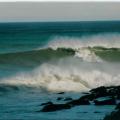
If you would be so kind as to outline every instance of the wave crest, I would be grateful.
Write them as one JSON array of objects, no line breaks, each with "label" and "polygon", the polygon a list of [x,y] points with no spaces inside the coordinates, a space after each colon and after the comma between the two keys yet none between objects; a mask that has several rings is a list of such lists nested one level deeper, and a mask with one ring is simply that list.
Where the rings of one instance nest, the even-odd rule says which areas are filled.
[{"label": "wave crest", "polygon": [[56,36],[52,38],[51,39],[49,43],[48,42],[47,47],[54,48],[52,49],[63,48],[69,48],[76,49],[83,48],[92,47],[99,46],[107,48],[120,48],[120,34],[116,33],[106,33],[104,34],[100,34],[88,36],[87,35],[82,37],[75,37],[69,36],[71,37],[65,36]]},{"label": "wave crest", "polygon": [[52,91],[56,92],[61,91],[76,91],[78,92],[87,91],[90,89],[95,88],[101,86],[107,86],[120,85],[120,78],[119,69],[117,69],[118,65],[120,68],[119,64],[113,65],[115,66],[110,66],[110,64],[104,63],[96,63],[90,64],[92,63],[83,63],[85,62],[80,63],[78,59],[74,58],[66,58],[66,60],[60,60],[58,63],[50,64],[47,63],[43,64],[39,67],[33,71],[29,73],[23,73],[16,75],[12,77],[4,78],[4,79],[0,81],[0,84],[11,85],[16,86],[20,86],[21,89],[23,89],[23,87],[28,88],[33,88],[44,89],[48,91]]}]

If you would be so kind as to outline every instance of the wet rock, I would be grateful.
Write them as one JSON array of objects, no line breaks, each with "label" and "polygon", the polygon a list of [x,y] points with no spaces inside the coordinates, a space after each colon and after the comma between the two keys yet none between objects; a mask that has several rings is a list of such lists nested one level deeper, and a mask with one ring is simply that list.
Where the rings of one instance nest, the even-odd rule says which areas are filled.
[{"label": "wet rock", "polygon": [[120,103],[118,103],[115,109],[120,110]]},{"label": "wet rock", "polygon": [[[115,86],[107,87],[101,86],[103,87],[100,87],[90,90],[88,94],[87,92],[87,94],[83,96],[78,99],[73,100],[72,98],[68,97],[69,98],[58,97],[57,100],[59,100],[64,99],[62,100],[67,101],[67,100],[69,101],[63,104],[55,104],[51,102],[49,102],[41,104],[42,105],[44,105],[43,109],[40,111],[44,112],[48,112],[60,110],[66,109],[70,109],[72,107],[80,105],[90,105],[90,102],[95,103],[95,105],[116,105],[116,101],[119,99],[120,95],[120,86]],[[116,110],[120,109],[120,104],[118,104],[116,108]],[[64,94],[64,92],[59,92],[61,93],[57,93],[60,94]],[[101,98],[106,98],[103,100]],[[100,99],[101,99],[102,100],[98,100]]]},{"label": "wet rock", "polygon": [[120,103],[118,104],[117,105],[115,109],[115,111],[111,112],[111,114],[104,116],[106,117],[102,120],[120,120]]},{"label": "wet rock", "polygon": [[118,86],[113,86],[111,87],[107,87],[108,92],[109,96],[116,96],[116,97],[120,95],[120,87]]},{"label": "wet rock", "polygon": [[70,109],[72,107],[68,104],[56,104],[50,103],[52,104],[47,105],[44,107],[43,108],[41,111],[44,112],[51,112],[59,110],[68,109]]},{"label": "wet rock", "polygon": [[59,94],[64,94],[66,92],[58,92],[60,93],[56,93]]},{"label": "wet rock", "polygon": [[102,120],[120,120],[120,109],[119,111],[115,111],[113,112],[109,115],[105,116],[106,117]]},{"label": "wet rock", "polygon": [[73,100],[67,103],[67,104],[71,104],[72,106],[79,105],[90,105],[90,103],[88,99],[78,98],[80,99],[74,100]]},{"label": "wet rock", "polygon": [[86,99],[78,98],[80,99],[75,100],[71,100],[71,101],[64,104],[54,104],[51,102],[45,103],[41,105],[45,105],[41,111],[42,112],[49,112],[61,110],[66,109],[70,109],[72,107],[79,105],[88,105],[91,103]]},{"label": "wet rock", "polygon": [[106,87],[103,86],[90,90],[90,92],[95,93],[99,93],[103,94],[106,93],[107,89],[106,91]]},{"label": "wet rock", "polygon": [[120,94],[119,92],[116,96],[116,99],[120,100]]},{"label": "wet rock", "polygon": [[57,99],[58,101],[64,99],[62,97],[58,97]]},{"label": "wet rock", "polygon": [[100,87],[90,90],[90,94],[83,97],[89,98],[87,99],[92,100],[93,100],[97,98],[104,97],[109,97],[107,96],[112,97],[117,97],[115,98],[120,99],[120,86],[115,86],[107,87],[101,86],[103,87]]},{"label": "wet rock", "polygon": [[93,89],[90,91],[94,96],[94,98],[104,97],[105,96],[109,96],[108,91],[107,93],[107,88],[103,86],[101,87],[100,87]]},{"label": "wet rock", "polygon": [[[104,116],[106,117],[102,120],[120,120],[120,103],[118,103],[114,111],[112,112],[111,113],[111,114]],[[107,87],[107,88],[109,95],[117,99],[118,100],[120,100],[120,86],[114,86],[110,87]]]},{"label": "wet rock", "polygon": [[[108,91],[107,87],[101,86],[103,87],[100,87],[90,90],[90,93],[86,95],[82,96],[82,98],[87,99],[91,101],[92,101],[98,98],[104,97],[113,96],[112,92],[111,94],[109,93],[110,91],[108,93]],[[114,95],[115,95],[115,94],[114,93]]]},{"label": "wet rock", "polygon": [[83,99],[87,99],[91,101],[95,99],[96,99],[96,95],[92,93],[91,94],[82,96],[81,98]]},{"label": "wet rock", "polygon": [[116,105],[116,100],[114,98],[110,98],[110,99],[100,101],[96,100],[94,100],[95,105]]}]

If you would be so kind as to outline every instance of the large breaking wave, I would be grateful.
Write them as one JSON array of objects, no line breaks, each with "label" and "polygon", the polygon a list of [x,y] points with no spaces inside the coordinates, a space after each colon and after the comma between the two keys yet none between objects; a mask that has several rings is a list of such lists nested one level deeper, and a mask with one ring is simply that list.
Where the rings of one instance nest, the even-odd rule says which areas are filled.
[{"label": "large breaking wave", "polygon": [[[31,88],[38,88],[43,90],[44,89],[50,91],[86,91],[93,88],[101,86],[103,86],[120,85],[120,63],[119,65],[120,59],[120,35],[116,33],[117,34],[101,34],[97,35],[78,38],[72,37],[57,36],[53,38],[50,41],[47,45],[42,48],[24,52],[8,53],[0,54],[0,63],[4,63],[28,65],[36,64],[37,63],[37,67],[33,70],[30,72],[24,72],[18,73],[15,75],[6,77],[0,80],[0,85],[1,85],[2,85],[2,91],[4,87],[8,89],[12,87],[13,90],[18,88],[22,89]],[[1,90],[1,86],[0,87],[0,91]]]},{"label": "large breaking wave", "polygon": [[120,72],[119,67],[120,69],[120,65],[119,63],[115,63],[99,62],[94,63],[81,61],[80,62],[79,58],[68,57],[66,58],[61,59],[56,63],[45,63],[41,65],[37,68],[30,72],[22,72],[12,76],[8,77],[5,78],[0,81],[0,84],[9,86],[13,86],[23,90],[27,88],[37,88],[43,90],[58,92],[59,91],[77,91],[81,92],[82,91],[86,91],[93,88],[100,86],[104,86],[119,85],[120,83]]},{"label": "large breaking wave", "polygon": [[19,64],[26,65],[37,65],[45,62],[50,61],[54,59],[58,60],[58,59],[70,56],[77,57],[81,59],[82,60],[89,62],[102,62],[103,60],[115,62],[117,61],[118,63],[120,60],[120,48],[106,48],[98,46],[94,47],[84,47],[76,49],[70,48],[58,48],[55,50],[51,48],[47,48],[39,50],[27,51],[25,52],[9,53],[0,54],[0,63],[3,64],[14,64],[21,65]]}]

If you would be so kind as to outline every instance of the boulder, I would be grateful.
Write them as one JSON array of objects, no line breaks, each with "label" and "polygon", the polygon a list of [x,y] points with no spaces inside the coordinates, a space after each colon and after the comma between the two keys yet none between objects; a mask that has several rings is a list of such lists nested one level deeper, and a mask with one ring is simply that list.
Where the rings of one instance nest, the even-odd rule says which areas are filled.
[{"label": "boulder", "polygon": [[68,104],[55,104],[51,103],[53,104],[49,104],[43,107],[44,108],[40,111],[45,112],[51,112],[59,110],[68,109],[70,109],[72,107]]},{"label": "boulder", "polygon": [[107,88],[103,86],[101,87],[100,87],[93,89],[90,91],[94,96],[96,98],[102,97],[109,96],[108,91],[107,93]]},{"label": "boulder", "polygon": [[119,110],[117,111],[112,112],[110,115],[104,116],[106,117],[102,120],[120,120],[120,111]]},{"label": "boulder", "polygon": [[91,101],[95,99],[96,99],[96,95],[92,93],[91,94],[85,95],[80,98],[85,99],[87,99]]},{"label": "boulder", "polygon": [[80,99],[74,100],[73,100],[67,103],[68,104],[73,105],[71,106],[80,105],[90,105],[90,103],[88,99],[78,98]]}]

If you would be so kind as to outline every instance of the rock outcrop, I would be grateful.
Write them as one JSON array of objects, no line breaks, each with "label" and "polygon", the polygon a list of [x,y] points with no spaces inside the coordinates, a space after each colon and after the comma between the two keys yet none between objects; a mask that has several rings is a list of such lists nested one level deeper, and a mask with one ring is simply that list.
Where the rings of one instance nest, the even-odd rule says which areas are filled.
[{"label": "rock outcrop", "polygon": [[[84,95],[81,97],[77,99],[67,98],[58,97],[57,100],[58,101],[64,100],[62,101],[65,102],[65,103],[61,104],[56,104],[50,101],[46,103],[40,104],[43,105],[44,105],[41,111],[44,112],[49,112],[61,110],[68,109],[70,109],[75,106],[84,105],[90,105],[92,103],[95,105],[116,105],[116,101],[119,100],[120,100],[120,86],[115,86],[107,87],[101,86],[103,87],[99,87],[91,90],[85,95]],[[119,108],[120,108],[120,104],[118,104],[117,109]],[[62,91],[61,93],[57,93],[60,94],[64,94]],[[104,100],[102,99],[100,98],[104,98]],[[68,99],[68,102],[66,102],[64,101],[67,101]],[[102,100],[99,100],[100,99]],[[119,111],[120,109],[118,110]]]}]

